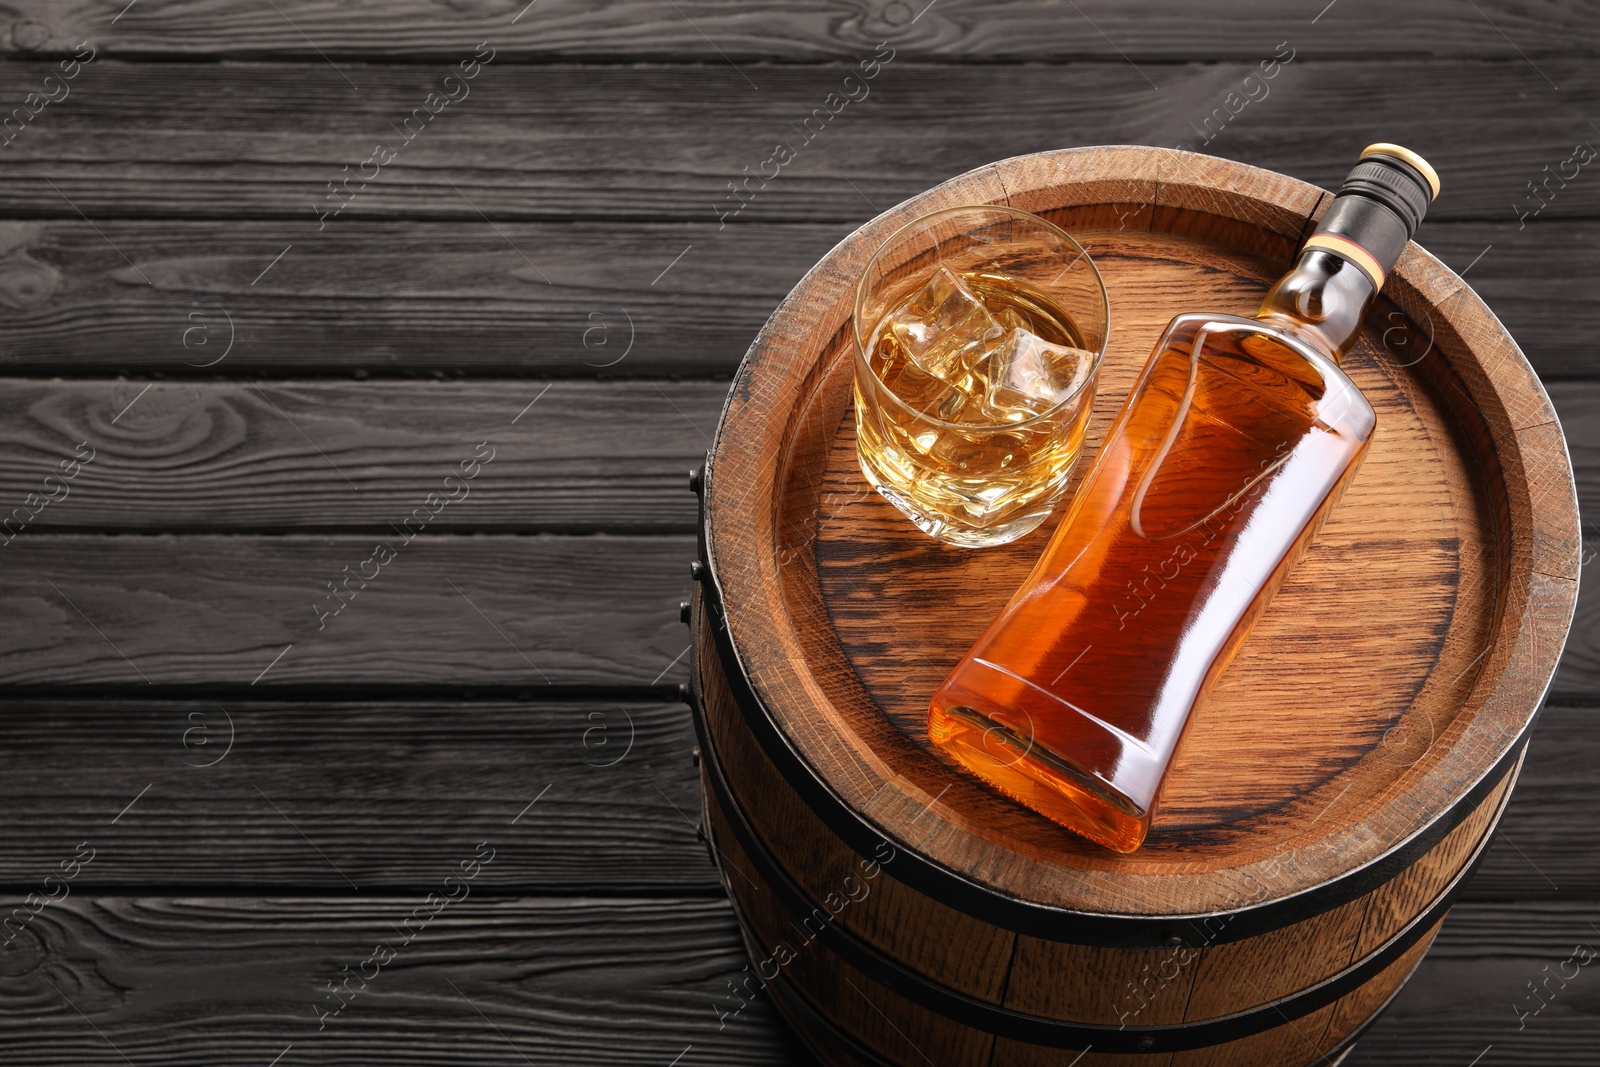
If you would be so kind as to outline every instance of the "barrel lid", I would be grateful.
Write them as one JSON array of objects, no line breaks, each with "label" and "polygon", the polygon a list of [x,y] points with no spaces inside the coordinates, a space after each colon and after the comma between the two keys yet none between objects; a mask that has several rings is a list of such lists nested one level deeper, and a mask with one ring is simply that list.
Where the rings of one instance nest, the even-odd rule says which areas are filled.
[{"label": "barrel lid", "polygon": [[875,218],[838,245],[795,287],[758,335],[735,379],[705,471],[702,536],[708,588],[725,611],[724,664],[747,690],[749,710],[793,760],[783,769],[825,820],[861,825],[910,852],[937,883],[1043,913],[1152,921],[1274,908],[1383,879],[1454,825],[1518,749],[1552,678],[1575,603],[1578,548],[1576,498],[1560,426],[1535,375],[1502,327],[1460,278],[1412,244],[1386,287],[1381,321],[1345,365],[1379,412],[1379,428],[1361,474],[1192,722],[1146,847],[1127,857],[1104,851],[987,789],[928,744],[924,724],[929,694],[1025,576],[1054,524],[1009,546],[977,552],[935,545],[866,489],[854,461],[849,320],[855,277],[886,236],[909,219],[941,207],[994,201],[1041,213],[1073,232],[1098,260],[1116,316],[1089,447],[1093,448],[1168,317],[1189,307],[1248,314],[1291,258],[1329,194],[1296,180],[1232,162],[1163,149],[1111,146],[1018,157],[958,177]]}]

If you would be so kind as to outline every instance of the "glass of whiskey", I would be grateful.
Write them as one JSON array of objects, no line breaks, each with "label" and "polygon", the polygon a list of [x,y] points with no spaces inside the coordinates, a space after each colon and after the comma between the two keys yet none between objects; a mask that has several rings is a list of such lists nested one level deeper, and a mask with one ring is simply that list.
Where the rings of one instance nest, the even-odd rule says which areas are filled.
[{"label": "glass of whiskey", "polygon": [[854,313],[856,426],[859,464],[869,484],[924,532],[944,542],[971,548],[1012,542],[1042,524],[1062,496],[1081,451],[1109,326],[1108,297],[1097,269],[1084,249],[1062,229],[1029,212],[1000,205],[947,208],[912,221],[891,235],[869,262],[858,284]]}]

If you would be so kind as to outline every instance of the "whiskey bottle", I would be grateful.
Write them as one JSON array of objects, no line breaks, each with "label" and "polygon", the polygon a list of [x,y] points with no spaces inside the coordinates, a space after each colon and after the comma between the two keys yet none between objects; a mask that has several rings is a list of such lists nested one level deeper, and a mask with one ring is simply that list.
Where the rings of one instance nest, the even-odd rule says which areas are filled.
[{"label": "whiskey bottle", "polygon": [[1162,334],[1056,532],[1028,579],[931,698],[930,738],[959,763],[1007,795],[1089,839],[1122,853],[1138,849],[1148,832],[1162,782],[1194,706],[1220,673],[1360,465],[1375,427],[1375,411],[1338,365],[1359,335],[1366,310],[1439,190],[1438,176],[1424,159],[1399,145],[1368,146],[1289,272],[1271,288],[1253,319],[1223,314],[1178,314]]}]

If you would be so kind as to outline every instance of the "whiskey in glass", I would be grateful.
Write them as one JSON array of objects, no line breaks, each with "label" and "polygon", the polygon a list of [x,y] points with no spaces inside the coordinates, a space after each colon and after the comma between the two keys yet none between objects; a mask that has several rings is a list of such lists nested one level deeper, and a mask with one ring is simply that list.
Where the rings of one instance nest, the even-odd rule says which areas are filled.
[{"label": "whiskey in glass", "polygon": [[1109,315],[1104,285],[1088,254],[1066,233],[1040,217],[1005,206],[969,206],[943,210],[913,221],[892,235],[871,260],[858,286],[854,323],[856,336],[855,406],[860,467],[869,483],[924,532],[945,542],[968,547],[999,545],[1019,538],[1041,524],[1061,497],[1081,451],[1107,335]]}]

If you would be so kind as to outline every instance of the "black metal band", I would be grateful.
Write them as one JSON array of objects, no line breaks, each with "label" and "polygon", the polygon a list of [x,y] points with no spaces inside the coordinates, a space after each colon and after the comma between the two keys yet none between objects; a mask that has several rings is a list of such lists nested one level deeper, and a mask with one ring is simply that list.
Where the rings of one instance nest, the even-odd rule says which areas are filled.
[{"label": "black metal band", "polygon": [[[1491,769],[1434,822],[1375,861],[1288,898],[1264,902],[1238,911],[1176,916],[1135,916],[1074,911],[1001,894],[906,847],[898,848],[895,879],[954,910],[981,916],[998,927],[1044,940],[1103,947],[1160,947],[1173,944],[1217,944],[1250,938],[1303,921],[1367,894],[1405,871],[1467,817],[1515,764],[1544,704],[1553,674],[1528,722]],[[755,693],[728,631],[716,566],[709,549],[706,505],[714,471],[709,461],[691,482],[700,499],[697,573],[704,610],[698,625],[710,627],[720,663],[743,721],[771,763],[807,805],[846,846],[864,856],[886,835],[843,801],[796,750]],[[1209,938],[1189,940],[1186,928],[1207,920],[1217,928]],[[698,706],[699,672],[691,671],[692,689]]]},{"label": "black metal band", "polygon": [[[1503,797],[1492,821],[1467,864],[1428,907],[1370,955],[1340,973],[1299,992],[1245,1012],[1190,1023],[1144,1026],[1074,1023],[1018,1011],[974,998],[912,971],[856,937],[837,922],[822,923],[815,936],[842,961],[886,989],[934,1013],[984,1033],[1051,1048],[1078,1049],[1091,1045],[1105,1052],[1158,1053],[1205,1048],[1257,1034],[1310,1014],[1366,984],[1398,959],[1442,919],[1483,858],[1507,798]],[[700,710],[693,714],[701,748],[702,772],[727,826],[759,878],[782,906],[796,917],[813,914],[821,906],[796,885],[756,835],[730,788]],[[896,851],[894,875],[905,852]],[[705,832],[712,841],[714,829],[707,825]],[[730,891],[737,912],[738,897]]]}]

